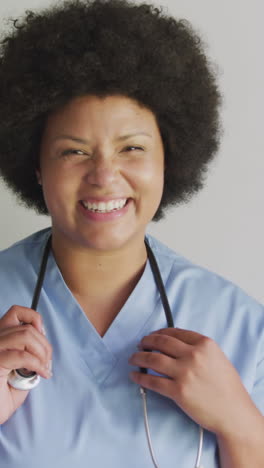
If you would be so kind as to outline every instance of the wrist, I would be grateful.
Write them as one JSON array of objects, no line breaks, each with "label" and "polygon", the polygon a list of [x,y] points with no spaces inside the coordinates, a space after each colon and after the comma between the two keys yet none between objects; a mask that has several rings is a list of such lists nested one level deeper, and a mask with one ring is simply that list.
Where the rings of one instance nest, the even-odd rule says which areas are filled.
[{"label": "wrist", "polygon": [[254,468],[262,468],[264,465],[264,448],[263,444],[264,436],[264,418],[261,413],[260,414],[257,409],[251,414],[250,418],[242,418],[227,429],[223,430],[216,434],[219,450],[221,465],[224,468],[247,468],[250,466],[254,466]]},{"label": "wrist", "polygon": [[252,401],[251,408],[242,407],[239,416],[230,420],[226,419],[226,424],[222,428],[215,432],[218,441],[223,443],[236,442],[241,443],[252,440],[250,439],[256,440],[257,438],[261,439],[263,444],[264,430],[264,417],[259,411],[256,407]]}]

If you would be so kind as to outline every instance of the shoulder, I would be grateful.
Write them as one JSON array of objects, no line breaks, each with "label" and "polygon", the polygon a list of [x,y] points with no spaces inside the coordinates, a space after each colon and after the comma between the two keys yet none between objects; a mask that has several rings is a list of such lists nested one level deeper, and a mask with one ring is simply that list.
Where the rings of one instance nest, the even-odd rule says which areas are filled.
[{"label": "shoulder", "polygon": [[174,320],[174,326],[195,331],[214,340],[221,348],[239,372],[247,388],[251,391],[254,383],[255,373],[260,362],[264,363],[264,307],[235,284],[219,275],[193,263],[164,245],[152,237],[148,237],[149,242],[159,266]]},{"label": "shoulder", "polygon": [[39,267],[39,263],[46,240],[49,237],[50,229],[46,229],[33,234],[5,249],[0,252],[0,282],[1,286],[0,291],[0,318],[12,305],[17,304],[28,307],[30,306],[38,272]]},{"label": "shoulder", "polygon": [[169,264],[172,268],[173,265],[177,266],[184,265],[193,265],[192,262],[180,254],[173,250],[163,243],[154,237],[148,234],[146,237],[149,244],[153,252],[160,267],[166,264],[168,266]]},{"label": "shoulder", "polygon": [[206,309],[223,310],[233,311],[236,310],[238,314],[243,314],[246,309],[254,310],[262,321],[264,318],[264,306],[250,296],[237,285],[220,275],[194,263],[180,254],[174,251],[153,237],[148,235],[147,238],[155,256],[164,279],[166,289],[170,296],[179,302],[180,298],[186,303],[193,305],[196,309],[200,307],[206,307]]},{"label": "shoulder", "polygon": [[16,267],[23,261],[31,263],[32,259],[34,255],[35,251],[39,251],[42,247],[45,241],[48,237],[50,233],[50,228],[46,228],[32,234],[21,240],[20,240],[9,247],[0,251],[0,273],[7,273],[11,268]]}]

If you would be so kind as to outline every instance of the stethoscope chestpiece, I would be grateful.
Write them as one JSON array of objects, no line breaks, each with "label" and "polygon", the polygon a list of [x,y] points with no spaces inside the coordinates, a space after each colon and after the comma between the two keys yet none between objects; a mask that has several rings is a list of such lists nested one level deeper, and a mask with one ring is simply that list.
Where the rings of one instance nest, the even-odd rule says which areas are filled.
[{"label": "stethoscope chestpiece", "polygon": [[8,377],[8,384],[14,388],[20,390],[30,390],[35,387],[37,386],[40,381],[40,376],[35,372],[29,371],[26,369],[20,369],[18,370],[16,369],[11,371]]},{"label": "stethoscope chestpiece", "polygon": [[[14,388],[20,390],[30,390],[38,385],[40,381],[40,376],[36,372],[23,368],[12,370],[8,376],[8,384]],[[35,288],[31,306],[31,309],[36,310],[44,278],[47,262],[51,245],[51,235],[50,235],[46,244],[43,255],[38,276],[37,283]],[[21,326],[23,323],[21,321]],[[44,332],[45,335],[45,329]]]}]

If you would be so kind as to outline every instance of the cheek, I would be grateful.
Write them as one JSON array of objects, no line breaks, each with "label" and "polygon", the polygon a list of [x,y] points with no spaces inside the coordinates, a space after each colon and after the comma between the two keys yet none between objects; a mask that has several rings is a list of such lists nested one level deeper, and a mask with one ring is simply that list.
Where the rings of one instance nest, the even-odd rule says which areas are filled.
[{"label": "cheek", "polygon": [[158,151],[157,153],[153,153],[149,152],[145,158],[141,158],[129,161],[129,169],[135,180],[139,180],[147,186],[155,181],[158,185],[163,184],[164,176],[164,157],[162,151]]},{"label": "cheek", "polygon": [[74,185],[77,173],[76,169],[69,166],[68,167],[58,163],[53,164],[46,167],[44,166],[41,172],[42,176],[42,180],[44,185],[49,192],[53,191],[57,193],[61,191],[67,191],[70,187]]},{"label": "cheek", "polygon": [[69,200],[73,193],[75,185],[74,178],[72,173],[66,173],[62,170],[53,168],[53,170],[46,171],[45,168],[42,172],[42,186],[44,198],[49,212],[56,210],[56,206],[61,209],[64,204],[67,203],[69,204]]},{"label": "cheek", "polygon": [[142,164],[134,167],[132,178],[132,181],[142,203],[146,202],[148,206],[153,206],[154,211],[159,204],[162,196],[164,184],[164,168],[163,161],[155,161],[155,164],[151,159],[150,161],[146,161]]},{"label": "cheek", "polygon": [[158,160],[156,161],[152,161],[148,164],[146,164],[146,166],[142,172],[141,174],[142,180],[142,182],[143,180],[147,190],[156,194],[156,198],[157,198],[161,195],[163,191],[164,179],[164,167],[163,160]]}]

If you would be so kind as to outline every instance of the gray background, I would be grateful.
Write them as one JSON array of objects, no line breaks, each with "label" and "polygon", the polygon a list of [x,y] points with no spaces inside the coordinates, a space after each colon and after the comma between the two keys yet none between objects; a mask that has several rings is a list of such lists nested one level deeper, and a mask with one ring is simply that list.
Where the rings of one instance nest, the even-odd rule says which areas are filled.
[{"label": "gray background", "polygon": [[[162,0],[156,5],[164,5],[168,7],[168,11],[175,16],[188,19],[200,33],[208,45],[208,54],[218,66],[219,82],[224,95],[223,118],[224,133],[219,154],[209,171],[205,188],[188,205],[184,205],[169,211],[165,220],[149,226],[149,231],[175,250],[192,260],[230,279],[260,301],[264,303],[264,295],[262,267],[264,263],[263,180],[264,167],[263,150],[263,112],[264,96],[263,85],[264,81],[263,50],[264,37],[262,24],[264,9],[262,0]],[[0,202],[1,224],[0,249],[4,248],[23,237],[50,224],[48,217],[40,216],[18,205],[17,200],[9,193],[4,185],[0,182]],[[9,0],[0,4],[1,29],[6,26],[4,18],[20,15],[26,9],[48,6],[53,2],[45,0]]]}]

